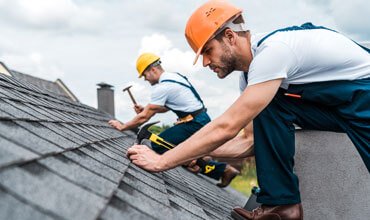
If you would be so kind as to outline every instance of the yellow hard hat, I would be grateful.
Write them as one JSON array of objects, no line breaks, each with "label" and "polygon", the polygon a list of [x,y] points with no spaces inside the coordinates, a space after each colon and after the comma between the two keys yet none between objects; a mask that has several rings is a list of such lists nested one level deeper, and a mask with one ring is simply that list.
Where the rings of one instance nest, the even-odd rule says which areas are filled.
[{"label": "yellow hard hat", "polygon": [[143,72],[144,72],[147,67],[160,59],[160,57],[152,53],[142,53],[138,58],[136,63],[136,67],[139,74],[139,78],[142,77]]}]

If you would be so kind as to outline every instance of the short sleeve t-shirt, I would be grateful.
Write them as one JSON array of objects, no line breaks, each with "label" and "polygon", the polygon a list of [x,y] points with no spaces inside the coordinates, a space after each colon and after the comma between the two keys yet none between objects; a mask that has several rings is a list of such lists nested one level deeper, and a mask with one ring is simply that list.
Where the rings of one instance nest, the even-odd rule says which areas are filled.
[{"label": "short sleeve t-shirt", "polygon": [[245,82],[245,78],[243,73],[241,73],[239,86],[241,90],[248,86],[275,79],[283,79],[281,87],[286,89],[291,84],[303,84],[307,83],[340,80],[352,80],[366,78],[370,78],[370,57],[369,53],[360,47],[350,39],[338,33],[329,30],[321,29],[315,29],[313,30],[306,30],[278,32],[270,36],[257,47],[257,43],[264,35],[260,35],[252,37],[251,46],[253,59],[250,65],[247,78],[248,83]]},{"label": "short sleeve t-shirt", "polygon": [[176,73],[165,72],[160,76],[159,83],[153,86],[153,91],[151,95],[151,99],[150,103],[152,104],[169,107],[171,109],[180,111],[185,112],[193,112],[202,108],[203,107],[202,103],[198,100],[190,89],[184,86],[177,83],[171,82],[162,82],[165,80],[173,80],[184,84],[190,86],[188,82],[182,77]]}]

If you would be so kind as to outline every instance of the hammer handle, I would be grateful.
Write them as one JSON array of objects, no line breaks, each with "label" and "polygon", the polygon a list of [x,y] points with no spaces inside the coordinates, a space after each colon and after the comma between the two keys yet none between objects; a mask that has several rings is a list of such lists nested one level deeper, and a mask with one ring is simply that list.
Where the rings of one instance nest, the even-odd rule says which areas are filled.
[{"label": "hammer handle", "polygon": [[130,90],[127,90],[130,97],[133,103],[136,105],[137,103],[134,98]]}]

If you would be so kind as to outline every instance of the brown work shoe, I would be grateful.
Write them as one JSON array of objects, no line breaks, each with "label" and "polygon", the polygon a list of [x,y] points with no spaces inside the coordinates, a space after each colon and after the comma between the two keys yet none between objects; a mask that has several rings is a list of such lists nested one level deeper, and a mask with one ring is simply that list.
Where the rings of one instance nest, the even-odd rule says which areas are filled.
[{"label": "brown work shoe", "polygon": [[230,165],[226,165],[226,167],[223,174],[221,178],[221,183],[217,183],[217,186],[222,188],[228,186],[233,179],[238,175],[241,173],[236,169]]},{"label": "brown work shoe", "polygon": [[244,220],[242,219],[251,220],[303,220],[303,209],[301,203],[298,204],[288,205],[273,206],[269,206],[263,205],[262,206],[257,208],[252,211],[251,212],[239,207],[233,209],[232,214],[233,218],[239,220]]}]

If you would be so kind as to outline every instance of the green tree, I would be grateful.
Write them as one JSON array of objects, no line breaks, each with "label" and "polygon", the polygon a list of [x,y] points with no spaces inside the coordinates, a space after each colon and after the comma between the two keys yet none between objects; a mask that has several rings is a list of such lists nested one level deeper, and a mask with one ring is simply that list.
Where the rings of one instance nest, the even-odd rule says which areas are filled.
[{"label": "green tree", "polygon": [[149,131],[155,134],[158,134],[167,129],[171,127],[170,125],[162,124],[161,126],[155,125],[151,126],[149,129]]}]

